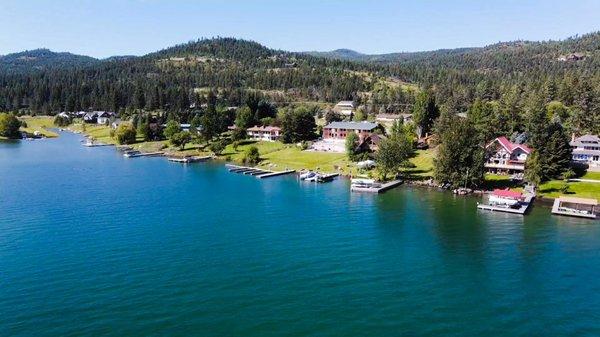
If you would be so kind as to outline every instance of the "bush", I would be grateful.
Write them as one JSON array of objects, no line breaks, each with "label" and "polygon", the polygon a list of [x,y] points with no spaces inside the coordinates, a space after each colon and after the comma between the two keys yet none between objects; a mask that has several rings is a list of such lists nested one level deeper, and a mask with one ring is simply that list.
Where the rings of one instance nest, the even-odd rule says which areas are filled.
[{"label": "bush", "polygon": [[257,164],[260,160],[260,156],[258,148],[255,146],[250,146],[246,151],[243,160],[244,163],[249,164]]},{"label": "bush", "polygon": [[61,127],[65,127],[71,124],[71,118],[58,115],[54,118],[53,124],[54,123],[55,126]]},{"label": "bush", "polygon": [[135,142],[136,140],[136,130],[132,124],[130,123],[121,123],[117,129],[115,133],[116,138],[118,143],[121,144],[131,144]]},{"label": "bush", "polygon": [[220,155],[225,148],[227,144],[222,140],[218,140],[210,144],[209,148],[214,154],[219,155]]},{"label": "bush", "polygon": [[8,138],[17,139],[21,137],[19,130],[21,123],[14,115],[5,113],[0,113],[0,136],[6,137]]}]

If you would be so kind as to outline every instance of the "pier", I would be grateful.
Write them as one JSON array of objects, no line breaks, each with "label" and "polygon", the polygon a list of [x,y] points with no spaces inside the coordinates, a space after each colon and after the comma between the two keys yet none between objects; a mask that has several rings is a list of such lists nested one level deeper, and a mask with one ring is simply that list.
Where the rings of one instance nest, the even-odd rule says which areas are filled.
[{"label": "pier", "polygon": [[241,166],[230,164],[226,164],[226,166],[230,172],[235,173],[254,176],[261,179],[290,174],[296,171],[294,170],[276,171],[272,171],[259,168]]},{"label": "pier", "polygon": [[503,212],[524,215],[529,208],[532,202],[535,195],[530,193],[528,193],[524,196],[524,200],[519,203],[519,207],[512,207],[505,205],[478,204],[477,207],[479,209],[491,211]]},{"label": "pier", "polygon": [[379,184],[371,186],[351,186],[351,191],[355,192],[376,193],[382,193],[388,190],[396,187],[402,184],[403,180],[395,180],[390,182],[382,184]]},{"label": "pier", "polygon": [[212,156],[190,156],[186,157],[168,157],[167,160],[173,162],[185,164],[206,161],[212,159]]}]

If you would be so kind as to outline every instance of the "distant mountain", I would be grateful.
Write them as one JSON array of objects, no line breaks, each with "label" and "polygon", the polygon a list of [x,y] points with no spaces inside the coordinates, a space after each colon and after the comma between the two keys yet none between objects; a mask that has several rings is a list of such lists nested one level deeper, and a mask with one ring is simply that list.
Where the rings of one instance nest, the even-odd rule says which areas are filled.
[{"label": "distant mountain", "polygon": [[86,66],[96,64],[100,61],[92,57],[74,54],[66,52],[54,52],[47,49],[38,49],[5,55],[0,57],[0,68],[8,71],[15,72],[56,68],[64,68]]},{"label": "distant mountain", "polygon": [[322,52],[315,51],[307,52],[305,53],[313,56],[344,60],[353,61],[363,61],[369,58],[369,55],[363,54],[359,52],[349,49],[337,49],[332,51]]}]

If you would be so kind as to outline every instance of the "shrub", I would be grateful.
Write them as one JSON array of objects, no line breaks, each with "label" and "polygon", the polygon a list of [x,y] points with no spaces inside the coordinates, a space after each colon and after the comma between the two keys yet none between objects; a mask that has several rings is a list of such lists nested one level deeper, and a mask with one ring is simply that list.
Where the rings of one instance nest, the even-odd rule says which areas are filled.
[{"label": "shrub", "polygon": [[250,146],[246,151],[243,159],[244,163],[249,164],[257,164],[260,160],[260,154],[258,148],[255,146]]},{"label": "shrub", "polygon": [[136,130],[132,124],[130,123],[121,123],[117,129],[115,133],[116,138],[118,143],[121,144],[131,144],[135,142],[136,140]]}]

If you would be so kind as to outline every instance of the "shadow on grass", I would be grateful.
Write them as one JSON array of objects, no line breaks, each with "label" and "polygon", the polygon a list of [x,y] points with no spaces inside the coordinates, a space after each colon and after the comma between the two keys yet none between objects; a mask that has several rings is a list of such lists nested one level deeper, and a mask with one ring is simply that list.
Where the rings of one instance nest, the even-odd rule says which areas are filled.
[{"label": "shadow on grass", "polygon": [[513,180],[507,179],[499,179],[497,180],[485,180],[481,187],[486,190],[514,188],[521,187],[522,183]]}]

